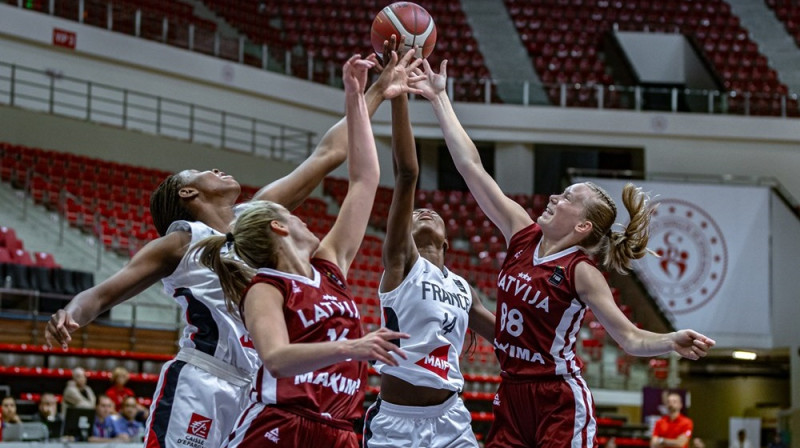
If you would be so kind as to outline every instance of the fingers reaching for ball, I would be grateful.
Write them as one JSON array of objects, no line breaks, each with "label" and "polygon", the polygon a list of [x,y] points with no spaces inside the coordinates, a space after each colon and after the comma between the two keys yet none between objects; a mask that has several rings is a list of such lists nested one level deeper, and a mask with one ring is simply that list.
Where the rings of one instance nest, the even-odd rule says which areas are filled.
[{"label": "fingers reaching for ball", "polygon": [[364,59],[359,55],[354,55],[343,65],[343,82],[345,87],[345,91],[349,93],[356,92],[363,93],[366,86],[367,77],[367,73],[369,69],[375,66],[375,62],[370,60],[369,58]]}]

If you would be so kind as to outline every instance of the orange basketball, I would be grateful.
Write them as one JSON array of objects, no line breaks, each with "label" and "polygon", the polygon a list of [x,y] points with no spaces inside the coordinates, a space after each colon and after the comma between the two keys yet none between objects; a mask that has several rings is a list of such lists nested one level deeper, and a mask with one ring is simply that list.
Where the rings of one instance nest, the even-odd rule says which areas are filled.
[{"label": "orange basketball", "polygon": [[383,52],[383,42],[388,41],[393,34],[399,38],[404,35],[405,39],[403,51],[410,50],[414,45],[419,46],[416,57],[428,57],[433,50],[436,42],[437,32],[433,19],[425,9],[413,2],[397,2],[387,6],[377,14],[373,22],[371,32],[371,40],[374,50],[381,56]]}]

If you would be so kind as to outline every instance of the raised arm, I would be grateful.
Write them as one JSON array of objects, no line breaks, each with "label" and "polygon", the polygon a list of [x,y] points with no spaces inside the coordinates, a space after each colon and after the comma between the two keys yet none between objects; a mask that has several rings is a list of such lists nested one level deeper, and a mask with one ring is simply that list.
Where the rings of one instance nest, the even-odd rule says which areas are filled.
[{"label": "raised arm", "polygon": [[513,234],[529,225],[533,222],[523,207],[505,195],[495,181],[483,167],[477,148],[459,121],[445,90],[446,82],[446,60],[442,62],[439,73],[435,74],[425,59],[423,65],[427,79],[414,85],[422,91],[422,95],[430,101],[444,135],[446,144],[457,169],[464,179],[477,202],[485,214],[501,231],[508,242]]},{"label": "raised arm", "polygon": [[600,271],[587,263],[581,263],[576,266],[575,271],[576,290],[580,298],[591,308],[595,315],[611,337],[622,347],[625,352],[635,356],[655,356],[674,351],[683,357],[693,360],[706,356],[708,350],[715,344],[714,340],[692,330],[682,330],[666,334],[656,333],[640,329],[631,322],[616,305],[609,287]]},{"label": "raised arm", "polygon": [[343,339],[334,341],[310,343],[290,343],[283,310],[283,297],[279,290],[271,285],[261,283],[253,286],[248,292],[244,307],[244,314],[254,345],[266,369],[276,378],[291,376],[315,370],[350,359],[355,360],[377,360],[392,365],[397,365],[397,359],[389,353],[393,352],[405,359],[405,353],[389,340],[400,338],[408,338],[407,334],[395,332],[384,328],[368,334],[361,338],[352,340]]},{"label": "raised arm", "polygon": [[411,233],[415,193],[419,170],[414,139],[409,116],[407,95],[402,95],[392,100],[392,147],[395,184],[387,222],[387,229],[382,250],[382,259],[385,270],[381,284],[382,291],[390,291],[396,288],[404,279],[419,255]]},{"label": "raised arm", "polygon": [[[328,130],[322,138],[311,156],[289,174],[267,185],[257,192],[253,200],[267,200],[279,203],[291,211],[298,206],[306,199],[328,174],[344,162],[347,156],[348,142],[347,117],[344,117]],[[387,70],[383,70],[378,78],[370,87],[365,94],[365,98],[368,116],[372,117],[385,98],[391,98],[402,92],[408,92],[409,88],[405,77],[392,70],[387,65]]]},{"label": "raised arm", "polygon": [[376,150],[363,91],[367,76],[367,72],[375,63],[353,55],[345,64],[343,71],[343,80],[345,84],[345,99],[348,135],[348,166],[349,180],[348,189],[337,218],[332,228],[322,241],[315,256],[332,261],[340,267],[345,275],[363,239],[378,185],[380,172]]},{"label": "raised arm", "polygon": [[101,283],[76,295],[65,307],[52,315],[45,328],[45,339],[51,347],[57,344],[64,348],[71,342],[70,334],[91,322],[99,315],[110,308],[131,298],[173,272],[186,252],[191,238],[187,232],[174,232],[165,236],[155,239],[142,248],[122,269]]}]

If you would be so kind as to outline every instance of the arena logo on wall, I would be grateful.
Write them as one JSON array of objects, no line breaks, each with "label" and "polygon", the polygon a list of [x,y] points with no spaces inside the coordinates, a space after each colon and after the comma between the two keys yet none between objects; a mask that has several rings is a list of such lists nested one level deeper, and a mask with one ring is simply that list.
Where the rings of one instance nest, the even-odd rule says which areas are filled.
[{"label": "arena logo on wall", "polygon": [[[633,263],[634,272],[675,328],[693,328],[717,340],[717,347],[765,347],[771,344],[771,309],[769,305],[771,272],[770,187],[757,186],[638,180],[634,184],[650,194],[652,202],[658,205],[650,224],[649,248],[661,256],[647,256]],[[622,203],[622,191],[629,181],[625,179],[585,178],[606,189],[618,206],[617,222],[624,224],[630,219]],[[621,230],[616,224],[613,230]]]},{"label": "arena logo on wall", "polygon": [[652,288],[664,306],[675,315],[697,310],[710,302],[717,294],[726,277],[728,266],[728,250],[723,234],[714,219],[697,205],[684,200],[674,199],[654,200],[658,206],[651,219],[649,247],[660,257],[647,256],[636,263],[636,270],[640,277]]}]

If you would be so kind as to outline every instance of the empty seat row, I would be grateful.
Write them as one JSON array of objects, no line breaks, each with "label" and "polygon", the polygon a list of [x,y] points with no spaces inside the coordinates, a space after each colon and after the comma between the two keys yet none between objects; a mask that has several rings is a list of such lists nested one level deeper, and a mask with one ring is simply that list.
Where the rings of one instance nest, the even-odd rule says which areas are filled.
[{"label": "empty seat row", "polygon": [[[603,34],[614,28],[624,31],[651,31],[680,33],[696,39],[712,65],[721,75],[726,90],[770,95],[764,103],[748,109],[735,107],[728,112],[766,115],[779,115],[784,111],[768,100],[777,99],[787,92],[786,86],[780,82],[774,70],[760,60],[766,61],[726,2],[720,0],[649,2],[634,0],[581,0],[581,5],[577,7],[570,2],[541,2],[529,0],[504,0],[522,40],[534,62],[535,68],[544,84],[613,84],[614,80],[602,59]],[[593,107],[598,105],[597,98],[590,91],[567,95],[566,105]],[[548,95],[554,104],[561,104],[561,91],[557,88],[547,88]],[[789,98],[786,112],[791,115],[798,115],[796,100]],[[750,65],[745,59],[754,61],[760,68],[756,71],[738,71],[738,67]],[[617,99],[609,94],[604,107],[618,107]],[[789,0],[768,0],[787,11]],[[732,81],[730,68],[737,69],[736,74],[743,76]],[[561,59],[574,56],[574,62],[553,59],[554,55]],[[768,83],[758,82],[764,79],[772,79]]]}]

